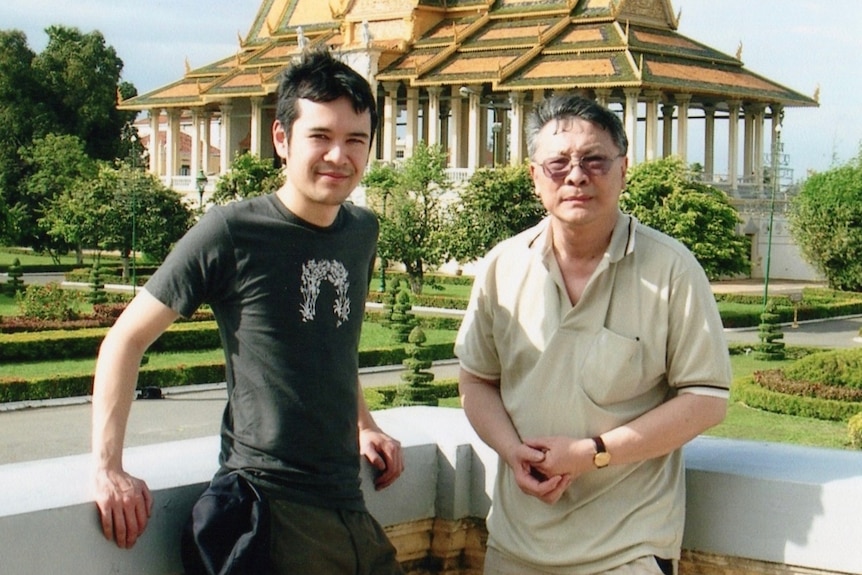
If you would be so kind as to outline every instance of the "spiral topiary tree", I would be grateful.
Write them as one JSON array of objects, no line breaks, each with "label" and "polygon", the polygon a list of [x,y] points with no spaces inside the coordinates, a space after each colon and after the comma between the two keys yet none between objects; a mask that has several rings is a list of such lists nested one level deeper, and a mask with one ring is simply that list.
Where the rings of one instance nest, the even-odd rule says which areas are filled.
[{"label": "spiral topiary tree", "polygon": [[412,312],[412,300],[409,289],[401,282],[392,282],[395,284],[388,296],[385,305],[387,312],[388,318],[383,324],[394,332],[394,340],[398,343],[407,343],[411,332],[418,322]]},{"label": "spiral topiary tree", "polygon": [[408,338],[408,343],[405,349],[408,357],[402,362],[406,369],[401,375],[402,384],[396,393],[394,404],[404,406],[416,405],[437,406],[438,400],[434,388],[431,384],[435,377],[433,372],[427,370],[433,365],[427,350],[423,346],[427,338],[421,327],[417,326],[410,331]]},{"label": "spiral topiary tree", "polygon": [[22,279],[23,273],[23,267],[18,258],[15,258],[11,265],[9,266],[7,274],[9,276],[5,286],[8,295],[13,296],[20,293],[23,293],[25,289],[25,284]]},{"label": "spiral topiary tree", "polygon": [[107,294],[105,287],[103,271],[100,262],[100,258],[97,256],[90,273],[90,292],[88,295],[88,301],[92,304],[102,304],[107,302]]},{"label": "spiral topiary tree", "polygon": [[785,349],[785,343],[782,341],[783,337],[783,332],[780,323],[780,317],[775,311],[775,306],[772,300],[769,300],[763,312],[760,316],[761,322],[758,328],[759,344],[755,345],[754,352],[754,357],[761,360],[774,361],[784,360],[786,356]]}]

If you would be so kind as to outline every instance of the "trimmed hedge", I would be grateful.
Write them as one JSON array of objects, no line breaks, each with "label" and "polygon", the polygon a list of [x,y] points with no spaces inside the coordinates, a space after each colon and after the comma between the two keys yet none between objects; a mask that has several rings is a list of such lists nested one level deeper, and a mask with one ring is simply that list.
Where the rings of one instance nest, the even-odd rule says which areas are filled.
[{"label": "trimmed hedge", "polygon": [[[107,327],[78,329],[73,331],[57,330],[8,334],[0,333],[0,362],[12,362],[39,361],[48,358],[55,360],[95,357],[108,329]],[[186,351],[216,349],[222,347],[215,321],[202,321],[200,322],[181,322],[171,325],[149,348],[153,351]]]},{"label": "trimmed hedge", "polygon": [[[0,403],[29,400],[40,400],[90,395],[92,392],[93,374],[72,376],[57,376],[33,380],[0,378]],[[210,383],[219,383],[225,381],[225,366],[224,361],[190,366],[181,365],[167,369],[141,367],[138,380],[138,389],[155,386],[160,388]],[[408,356],[403,348],[365,350],[359,352],[359,363],[361,367],[373,367],[399,364]],[[452,343],[442,343],[422,346],[432,360],[450,359],[454,357]],[[189,332],[182,337],[192,337]]]},{"label": "trimmed hedge", "polygon": [[790,395],[768,390],[758,385],[751,376],[735,381],[731,389],[731,399],[745,404],[750,407],[781,414],[835,421],[847,422],[856,414],[862,412],[862,402],[852,402],[822,399]]}]

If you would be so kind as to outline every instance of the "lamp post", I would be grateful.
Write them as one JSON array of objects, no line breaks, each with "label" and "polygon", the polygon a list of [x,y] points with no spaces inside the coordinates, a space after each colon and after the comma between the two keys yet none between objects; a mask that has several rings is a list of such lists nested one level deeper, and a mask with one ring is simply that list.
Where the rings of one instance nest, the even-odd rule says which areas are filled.
[{"label": "lamp post", "polygon": [[[386,274],[387,260],[381,256],[380,261],[380,292],[385,294],[386,288]],[[382,216],[385,221],[386,215],[386,205],[389,192],[384,190],[383,199]]]},{"label": "lamp post", "polygon": [[134,134],[130,137],[131,145],[131,165],[132,169],[131,178],[131,268],[131,276],[132,294],[136,296],[136,213],[137,209],[136,200],[136,194],[137,182],[135,178],[135,171],[137,167],[137,153],[136,146],[137,138]]},{"label": "lamp post", "polygon": [[779,121],[774,130],[775,132],[773,142],[771,158],[771,170],[772,174],[771,189],[771,198],[770,202],[768,231],[767,248],[764,279],[763,309],[766,310],[768,298],[769,277],[770,273],[771,255],[776,193],[780,184],[778,175],[779,165],[778,158],[780,151],[781,122]]},{"label": "lamp post", "polygon": [[199,196],[199,212],[203,214],[203,196],[208,179],[202,169],[200,169],[195,181],[197,189]]}]

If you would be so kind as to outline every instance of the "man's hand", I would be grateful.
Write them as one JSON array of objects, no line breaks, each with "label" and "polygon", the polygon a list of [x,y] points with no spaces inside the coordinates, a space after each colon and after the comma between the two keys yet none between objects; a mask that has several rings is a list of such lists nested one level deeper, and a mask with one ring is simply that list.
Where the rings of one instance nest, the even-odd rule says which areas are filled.
[{"label": "man's hand", "polygon": [[115,541],[119,548],[131,548],[146,528],[152,510],[153,500],[146,483],[122,471],[102,470],[97,471],[94,479],[95,497],[100,516],[102,529],[106,539]]},{"label": "man's hand", "polygon": [[403,455],[400,442],[394,439],[375,427],[360,428],[359,434],[360,452],[378,472],[374,482],[376,490],[381,490],[389,486],[400,476],[404,469]]},{"label": "man's hand", "polygon": [[555,504],[572,482],[571,475],[565,474],[547,475],[539,470],[545,458],[545,452],[525,444],[520,444],[511,452],[506,457],[507,464],[512,468],[517,485],[524,493],[538,498],[548,504]]}]

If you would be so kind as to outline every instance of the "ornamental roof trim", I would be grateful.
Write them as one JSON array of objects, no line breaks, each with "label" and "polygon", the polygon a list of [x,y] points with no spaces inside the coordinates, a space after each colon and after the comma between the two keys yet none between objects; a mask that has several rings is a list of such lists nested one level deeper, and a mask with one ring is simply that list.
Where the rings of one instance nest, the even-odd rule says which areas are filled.
[{"label": "ornamental roof trim", "polygon": [[306,46],[325,45],[346,52],[364,52],[378,59],[377,82],[397,81],[413,87],[424,87],[483,83],[493,91],[552,89],[613,89],[631,87],[664,91],[668,98],[684,93],[692,96],[692,105],[735,100],[796,106],[817,106],[818,101],[745,69],[740,53],[732,57],[677,32],[680,15],[673,15],[671,0],[327,0],[263,0],[248,33],[234,55],[196,69],[187,69],[183,79],[121,103],[121,109],[209,106],[235,98],[265,96],[276,92],[279,71]]}]

